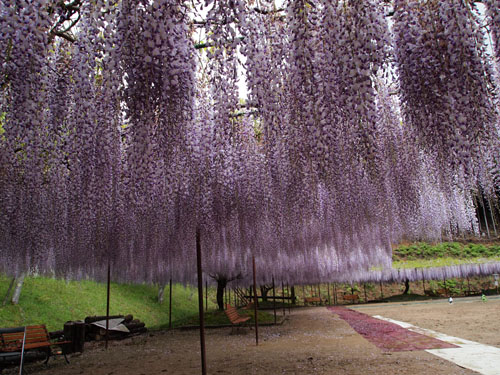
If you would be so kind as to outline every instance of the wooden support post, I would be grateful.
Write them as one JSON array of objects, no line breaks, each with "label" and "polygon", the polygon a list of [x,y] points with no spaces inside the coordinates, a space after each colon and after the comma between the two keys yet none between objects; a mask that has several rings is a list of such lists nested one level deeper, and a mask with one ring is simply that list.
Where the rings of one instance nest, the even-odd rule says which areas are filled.
[{"label": "wooden support post", "polygon": [[423,289],[424,296],[426,294],[425,285],[425,279],[422,279]]},{"label": "wooden support post", "polygon": [[327,286],[328,302],[329,307],[331,305],[330,292],[330,284],[328,281]]},{"label": "wooden support post", "polygon": [[196,234],[196,243],[197,265],[198,291],[199,311],[200,335],[201,357],[201,361],[202,375],[206,375],[206,360],[205,337],[204,310],[203,307],[203,280],[201,252],[201,248],[200,231],[197,227]]},{"label": "wooden support post", "polygon": [[302,285],[303,298],[304,306],[305,304],[305,297],[306,299],[305,287],[306,286]]},{"label": "wooden support post", "polygon": [[365,302],[366,304],[368,300],[367,299],[366,284],[367,283],[363,283],[364,292]]},{"label": "wooden support post", "polygon": [[206,280],[205,283],[205,311],[208,311],[208,280]]},{"label": "wooden support post", "polygon": [[170,278],[169,283],[169,329],[172,329],[172,278]]},{"label": "wooden support post", "polygon": [[[290,296],[290,292],[289,285],[288,281],[286,285],[287,291],[287,297],[289,298]],[[291,304],[289,299],[287,300],[289,301],[288,305],[289,315],[291,312]]]},{"label": "wooden support post", "polygon": [[285,305],[284,306],[285,297],[284,299],[285,295],[284,288],[284,283],[282,280],[282,295],[283,299],[282,300],[283,316],[287,315],[286,314]]},{"label": "wooden support post", "polygon": [[337,300],[337,296],[336,285],[337,284],[333,283],[334,295],[334,305],[336,305],[338,301]]},{"label": "wooden support post", "polygon": [[318,285],[318,295],[320,302],[319,301],[320,306],[322,304],[321,301],[321,286],[319,282]]},{"label": "wooden support post", "polygon": [[380,286],[381,298],[383,299],[384,298],[382,285],[382,281],[380,281]]},{"label": "wooden support post", "polygon": [[468,289],[468,295],[469,295],[471,294],[470,281],[469,277],[467,277]]},{"label": "wooden support post", "polygon": [[258,301],[257,297],[256,280],[256,269],[255,258],[256,257],[252,256],[253,270],[253,284],[254,300],[254,304],[255,324],[256,344],[257,346],[258,344],[258,312],[257,307]]},{"label": "wooden support post", "polygon": [[110,306],[110,269],[111,269],[109,256],[108,258],[107,273],[107,297],[106,318],[106,326],[105,345],[105,349],[108,349],[109,333],[109,318],[110,312],[109,314]]},{"label": "wooden support post", "polygon": [[276,305],[276,301],[275,286],[274,275],[272,278],[273,297],[273,301],[274,319],[274,324],[278,323],[277,322]]},{"label": "wooden support post", "polygon": [[447,287],[446,280],[447,279],[443,278],[444,286],[446,294],[449,295],[449,294]]}]

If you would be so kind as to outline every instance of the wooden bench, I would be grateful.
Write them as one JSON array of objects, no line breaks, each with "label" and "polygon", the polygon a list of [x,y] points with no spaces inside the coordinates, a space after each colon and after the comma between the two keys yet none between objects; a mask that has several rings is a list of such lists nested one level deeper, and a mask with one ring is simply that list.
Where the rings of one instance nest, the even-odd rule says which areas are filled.
[{"label": "wooden bench", "polygon": [[252,317],[244,315],[246,316],[239,315],[236,308],[228,304],[226,306],[225,313],[232,325],[232,330],[236,327],[240,327]]},{"label": "wooden bench", "polygon": [[357,294],[353,294],[349,295],[350,294],[344,294],[343,297],[344,301],[351,301],[353,303],[357,301],[358,303],[359,301],[359,296]]},{"label": "wooden bench", "polygon": [[[25,328],[25,332],[18,329],[4,329],[0,331],[0,353],[4,353],[4,357],[10,354],[19,353],[23,356],[25,351],[40,349],[46,351],[46,358],[45,362],[46,364],[52,355],[63,354],[67,363],[69,363],[62,345],[71,343],[71,341],[59,341],[53,342],[51,341],[45,325],[33,325],[20,328]],[[53,352],[52,347],[57,346],[62,348],[61,352]]]},{"label": "wooden bench", "polygon": [[320,297],[304,297],[304,304],[314,303],[321,304],[322,301]]},{"label": "wooden bench", "polygon": [[[15,365],[19,362],[20,371],[21,375],[23,373],[23,369],[24,355],[23,347],[25,342],[25,327],[17,327],[13,328],[0,329],[0,374],[6,365]],[[4,340],[4,335],[8,337],[15,334],[17,337],[17,334],[22,335],[21,340],[17,339],[13,342],[9,340]],[[19,346],[22,348],[19,351]]]}]

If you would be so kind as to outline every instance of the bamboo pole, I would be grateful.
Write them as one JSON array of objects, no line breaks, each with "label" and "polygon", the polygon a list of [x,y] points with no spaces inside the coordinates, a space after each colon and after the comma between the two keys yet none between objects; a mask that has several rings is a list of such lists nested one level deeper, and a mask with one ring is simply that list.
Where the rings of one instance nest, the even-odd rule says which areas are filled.
[{"label": "bamboo pole", "polygon": [[201,357],[201,361],[202,375],[206,375],[206,360],[205,337],[204,312],[203,305],[203,281],[201,253],[200,231],[197,227],[196,234],[196,243],[197,265],[198,287],[199,316],[200,326],[200,335]]},{"label": "bamboo pole", "polygon": [[107,296],[106,317],[106,326],[105,345],[105,349],[108,349],[109,333],[109,318],[110,312],[109,314],[110,306],[110,268],[111,270],[110,260],[108,256],[107,275]]},{"label": "bamboo pole", "polygon": [[253,283],[254,303],[255,324],[256,344],[257,346],[258,344],[258,316],[257,303],[258,303],[256,287],[256,269],[255,258],[256,257],[252,256],[253,270]]}]

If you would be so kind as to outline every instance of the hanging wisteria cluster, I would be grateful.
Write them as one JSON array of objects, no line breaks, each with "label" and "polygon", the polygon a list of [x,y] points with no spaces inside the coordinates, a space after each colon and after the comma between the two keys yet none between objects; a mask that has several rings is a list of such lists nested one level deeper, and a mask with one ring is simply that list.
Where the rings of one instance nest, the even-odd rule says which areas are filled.
[{"label": "hanging wisteria cluster", "polygon": [[[402,240],[433,239],[478,233],[474,199],[479,192],[494,202],[499,186],[500,139],[495,60],[500,54],[499,1],[487,0],[487,20],[496,57],[486,53],[487,38],[474,4],[457,0],[395,0],[392,29],[384,6],[375,0],[291,0],[282,2],[241,0],[185,2],[181,0],[3,1],[0,11],[0,271],[13,274],[29,271],[73,278],[103,279],[109,263],[117,280],[163,282],[170,278],[183,283],[195,282],[195,232],[201,232],[205,273],[239,277],[244,284],[250,269],[252,256],[256,256],[260,282],[270,282],[273,277],[293,283],[395,279],[394,271],[369,271],[373,266],[390,268],[392,245]],[[461,266],[453,275],[474,274],[480,266]],[[243,80],[248,92],[246,99],[239,96]]]}]

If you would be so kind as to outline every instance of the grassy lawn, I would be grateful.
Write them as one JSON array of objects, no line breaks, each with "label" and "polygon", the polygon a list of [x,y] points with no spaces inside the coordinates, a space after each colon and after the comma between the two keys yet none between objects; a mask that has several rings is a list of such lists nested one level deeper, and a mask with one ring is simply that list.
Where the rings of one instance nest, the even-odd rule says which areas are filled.
[{"label": "grassy lawn", "polygon": [[[205,316],[205,325],[226,325],[230,324],[224,312],[215,310],[213,311],[209,311]],[[183,319],[181,319],[176,322],[176,326],[194,326],[199,325],[199,321],[198,314],[188,316]],[[271,313],[264,311],[258,311],[258,319],[259,323],[274,323],[274,316],[272,312]],[[239,309],[238,312],[239,315],[246,315],[252,317],[246,324],[254,324],[254,310],[247,310]]]},{"label": "grassy lawn", "polygon": [[486,258],[491,259],[500,259],[500,242],[482,243],[471,243],[447,242],[432,244],[420,242],[405,245],[401,245],[393,249],[393,261],[410,261],[420,259],[453,258],[466,260]]},{"label": "grassy lawn", "polygon": [[[106,284],[89,281],[66,281],[43,277],[26,277],[18,305],[12,305],[0,306],[0,327],[9,327],[33,324],[46,324],[49,331],[62,329],[65,322],[71,320],[83,320],[86,316],[99,315],[106,315]],[[165,291],[165,302],[161,305],[157,302],[158,286],[144,285],[121,284],[111,283],[110,314],[132,314],[138,319],[146,323],[146,327],[153,329],[168,326],[168,290]],[[178,321],[192,315],[197,315],[198,307],[197,292],[195,288],[173,284],[172,320],[175,326]],[[0,304],[2,303],[8,288],[11,279],[0,274]],[[215,293],[214,289],[209,289],[208,310],[215,310]]]},{"label": "grassy lawn", "polygon": [[419,259],[405,260],[393,261],[393,268],[418,268],[435,267],[439,267],[471,263],[474,264],[489,262],[500,262],[500,255],[495,257],[485,258],[481,257],[475,258],[455,258],[449,257],[429,259]]}]

